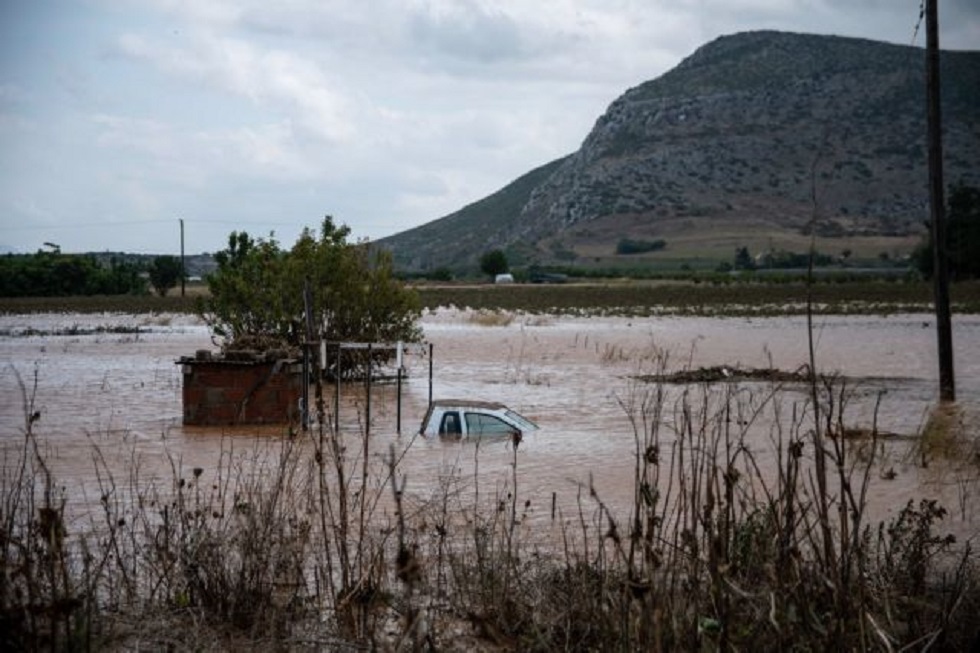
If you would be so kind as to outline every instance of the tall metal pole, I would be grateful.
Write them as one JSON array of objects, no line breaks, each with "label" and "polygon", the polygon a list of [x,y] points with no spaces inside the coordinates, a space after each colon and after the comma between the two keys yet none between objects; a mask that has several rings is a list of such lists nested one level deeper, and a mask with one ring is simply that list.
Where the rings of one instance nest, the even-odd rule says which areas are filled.
[{"label": "tall metal pole", "polygon": [[185,297],[185,287],[186,273],[184,247],[184,220],[179,218],[180,226],[180,236],[181,258],[181,296]]},{"label": "tall metal pole", "polygon": [[431,406],[433,399],[433,355],[434,345],[430,341],[429,346],[429,364],[428,395],[429,405]]},{"label": "tall metal pole", "polygon": [[397,396],[396,403],[396,433],[401,436],[402,397],[402,378],[403,370],[400,364],[396,369]]},{"label": "tall metal pole", "polygon": [[337,353],[335,379],[334,417],[334,433],[339,436],[340,428],[340,421],[339,412],[341,392],[342,364],[342,346],[340,342],[337,345]]},{"label": "tall metal pole", "polygon": [[949,275],[946,251],[947,246],[945,225],[941,126],[939,48],[937,0],[926,0],[926,64],[929,171],[930,206],[933,249],[934,297],[937,323],[940,394],[941,401],[955,402],[955,384],[949,292]]},{"label": "tall metal pole", "polygon": [[[367,453],[367,439],[370,435],[372,411],[371,412],[372,378],[373,371],[372,366],[372,345],[368,342],[367,351],[367,368],[366,391],[366,400],[365,439],[365,453]],[[365,460],[368,458],[365,455]]]}]

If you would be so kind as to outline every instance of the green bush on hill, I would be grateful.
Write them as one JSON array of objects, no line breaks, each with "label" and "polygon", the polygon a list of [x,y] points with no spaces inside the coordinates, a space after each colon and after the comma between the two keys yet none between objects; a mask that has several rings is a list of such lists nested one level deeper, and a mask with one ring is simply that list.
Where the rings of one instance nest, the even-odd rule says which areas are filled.
[{"label": "green bush on hill", "polygon": [[487,252],[482,255],[480,261],[480,268],[482,272],[492,278],[499,274],[507,273],[509,267],[506,255],[502,250],[496,249]]},{"label": "green bush on hill", "polygon": [[660,239],[651,241],[622,238],[617,244],[616,253],[622,255],[627,255],[643,253],[662,250],[666,247],[666,240]]},{"label": "green bush on hill", "polygon": [[660,238],[656,240],[634,240],[630,238],[621,238],[616,245],[616,254],[644,254],[647,252],[657,252],[667,247],[667,241]]}]

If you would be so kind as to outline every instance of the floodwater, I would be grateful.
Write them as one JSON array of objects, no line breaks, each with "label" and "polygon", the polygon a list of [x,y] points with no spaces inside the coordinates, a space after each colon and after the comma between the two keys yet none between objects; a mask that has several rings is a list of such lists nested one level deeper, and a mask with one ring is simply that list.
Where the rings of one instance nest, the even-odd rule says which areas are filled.
[{"label": "floodwater", "polygon": [[[512,316],[495,320],[465,311],[442,310],[423,317],[425,339],[433,345],[432,365],[422,349],[408,352],[400,406],[395,384],[373,384],[369,403],[363,385],[341,387],[340,428],[361,453],[368,402],[371,407],[368,454],[379,469],[392,449],[401,456],[397,472],[405,479],[407,494],[420,502],[436,496],[448,476],[487,495],[516,490],[532,521],[575,512],[579,496],[589,506],[589,483],[604,502],[625,518],[632,499],[636,441],[627,411],[656,387],[633,380],[640,373],[721,365],[795,370],[809,361],[806,321],[803,317],[752,318]],[[101,456],[117,484],[137,475],[143,480],[172,478],[172,468],[214,470],[225,456],[250,452],[288,437],[284,428],[184,427],[181,422],[181,369],[176,359],[213,346],[207,329],[192,316],[102,315],[0,315],[0,446],[7,461],[22,444],[27,414],[38,411],[33,427],[52,473],[69,496],[91,505],[102,493],[94,459]],[[915,440],[938,396],[935,329],[932,315],[819,317],[815,319],[813,336],[818,369],[846,377],[845,426],[877,428],[897,436],[882,442],[868,495],[873,519],[889,520],[911,499],[938,498],[951,512],[943,526],[963,540],[980,534],[978,461],[932,459],[926,467],[915,453]],[[515,451],[510,441],[444,442],[415,437],[431,389],[434,398],[473,398],[500,401],[537,422],[542,429],[527,435]],[[967,455],[976,457],[980,404],[980,316],[953,317],[959,415],[974,442]],[[761,465],[773,465],[773,409],[785,423],[809,401],[803,388],[788,388],[745,425],[746,439]],[[766,383],[741,383],[736,400],[758,405],[773,389]],[[682,388],[669,390],[662,439],[666,445],[676,436],[670,429]],[[90,332],[87,328],[140,326],[140,333]],[[326,386],[326,405],[334,411],[334,387]],[[695,404],[705,387],[687,387]],[[73,335],[50,335],[73,327]],[[19,335],[30,328],[42,335]]]}]

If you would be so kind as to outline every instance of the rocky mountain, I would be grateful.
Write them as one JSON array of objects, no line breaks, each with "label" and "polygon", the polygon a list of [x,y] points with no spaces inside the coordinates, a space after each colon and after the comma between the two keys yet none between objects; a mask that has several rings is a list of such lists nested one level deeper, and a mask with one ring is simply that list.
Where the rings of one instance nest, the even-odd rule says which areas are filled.
[{"label": "rocky mountain", "polygon": [[[763,31],[724,36],[703,46],[665,75],[626,91],[599,118],[577,152],[529,172],[495,194],[438,220],[377,242],[392,251],[400,270],[471,269],[484,251],[503,248],[513,263],[608,265],[633,256],[615,254],[621,239],[665,240],[667,246],[644,257],[680,261],[725,259],[736,248],[804,250],[813,231],[822,252],[839,249],[900,254],[918,241],[928,214],[925,72],[924,49],[849,38]],[[980,185],[980,52],[945,52],[941,56],[944,163],[946,182]]]}]

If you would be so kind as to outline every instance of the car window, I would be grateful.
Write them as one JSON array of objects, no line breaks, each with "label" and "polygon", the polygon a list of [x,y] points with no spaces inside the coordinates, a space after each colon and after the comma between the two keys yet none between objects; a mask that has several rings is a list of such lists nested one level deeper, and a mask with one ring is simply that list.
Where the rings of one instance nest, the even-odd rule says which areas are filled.
[{"label": "car window", "polygon": [[439,435],[461,435],[461,425],[458,412],[452,411],[447,411],[443,416],[440,424],[439,431]]},{"label": "car window", "polygon": [[471,435],[504,435],[512,433],[517,430],[514,426],[495,416],[478,413],[473,413],[467,412],[465,415],[468,433]]}]

